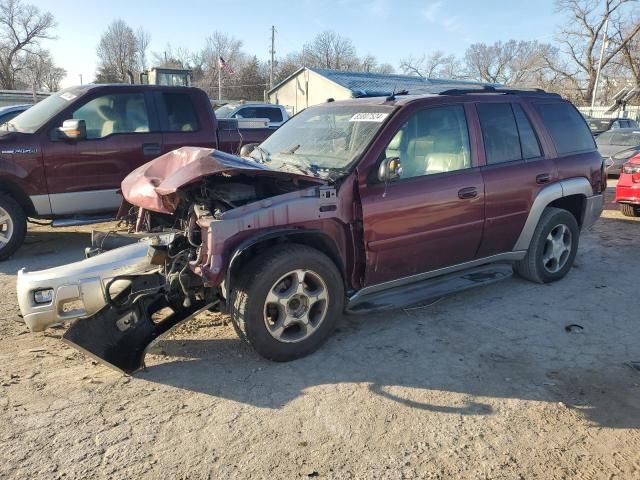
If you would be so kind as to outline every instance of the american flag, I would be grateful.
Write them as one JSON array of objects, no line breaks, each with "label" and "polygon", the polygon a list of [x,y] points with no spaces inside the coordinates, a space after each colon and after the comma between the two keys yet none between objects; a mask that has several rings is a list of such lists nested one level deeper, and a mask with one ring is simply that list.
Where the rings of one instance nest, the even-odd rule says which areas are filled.
[{"label": "american flag", "polygon": [[235,72],[229,64],[220,56],[219,57],[219,68],[223,70],[230,75],[236,74],[235,73]]}]

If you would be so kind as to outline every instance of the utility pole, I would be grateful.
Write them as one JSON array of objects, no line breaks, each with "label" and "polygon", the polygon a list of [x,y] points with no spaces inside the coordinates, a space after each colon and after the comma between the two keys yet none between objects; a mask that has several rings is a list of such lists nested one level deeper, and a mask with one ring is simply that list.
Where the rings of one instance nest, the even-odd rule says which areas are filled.
[{"label": "utility pole", "polygon": [[607,37],[609,18],[609,14],[607,11],[607,17],[605,21],[604,28],[603,36],[600,54],[593,93],[592,94],[591,106],[591,110],[590,114],[593,115],[593,110],[597,96],[602,65],[604,54],[608,41]]},{"label": "utility pole", "polygon": [[271,48],[270,52],[271,56],[270,69],[270,77],[269,88],[271,89],[273,88],[274,74],[275,49],[275,26],[272,26],[271,31]]}]

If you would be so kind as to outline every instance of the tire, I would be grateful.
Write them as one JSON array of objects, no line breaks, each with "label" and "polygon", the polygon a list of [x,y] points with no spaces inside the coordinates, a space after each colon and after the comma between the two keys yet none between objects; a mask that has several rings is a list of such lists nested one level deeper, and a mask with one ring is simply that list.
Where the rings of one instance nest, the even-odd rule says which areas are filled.
[{"label": "tire", "polygon": [[293,244],[285,244],[261,252],[246,265],[239,277],[235,279],[229,301],[231,318],[239,337],[249,343],[261,356],[274,361],[284,362],[303,357],[315,351],[329,336],[342,313],[345,295],[342,276],[331,259],[319,251],[308,246]]},{"label": "tire", "polygon": [[623,203],[622,203],[620,204],[619,204],[622,214],[629,217],[639,217],[640,215],[640,207],[635,205]]},{"label": "tire", "polygon": [[520,276],[535,283],[549,283],[559,280],[564,277],[573,265],[578,248],[580,230],[574,216],[569,212],[563,209],[548,207],[544,211],[532,237],[530,245],[525,258],[515,263],[514,270]]},{"label": "tire", "polygon": [[0,194],[0,261],[8,258],[15,253],[22,244],[26,235],[27,225],[27,218],[21,206],[11,197],[6,194]]}]

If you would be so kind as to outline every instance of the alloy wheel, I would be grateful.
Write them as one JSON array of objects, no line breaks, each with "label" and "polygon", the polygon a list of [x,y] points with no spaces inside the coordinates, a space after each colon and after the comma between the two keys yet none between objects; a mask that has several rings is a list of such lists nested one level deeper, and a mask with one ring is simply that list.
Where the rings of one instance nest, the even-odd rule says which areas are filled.
[{"label": "alloy wheel", "polygon": [[13,235],[14,229],[13,221],[8,212],[4,208],[0,207],[0,249],[2,249],[11,239]]},{"label": "alloy wheel", "polygon": [[316,273],[310,270],[296,269],[280,277],[269,290],[264,305],[264,321],[268,331],[276,340],[286,343],[300,342],[310,337],[320,326],[326,318],[328,308],[329,296],[327,287],[323,279]]},{"label": "alloy wheel", "polygon": [[556,273],[564,267],[571,253],[572,243],[572,234],[569,228],[563,224],[559,224],[550,231],[545,240],[543,252],[543,264],[545,269],[550,273]]}]

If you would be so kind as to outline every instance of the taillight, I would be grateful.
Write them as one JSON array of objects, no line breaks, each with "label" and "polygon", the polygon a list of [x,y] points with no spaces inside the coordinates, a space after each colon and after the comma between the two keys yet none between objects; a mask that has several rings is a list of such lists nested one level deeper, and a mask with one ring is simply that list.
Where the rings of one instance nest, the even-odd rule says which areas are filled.
[{"label": "taillight", "polygon": [[640,173],[640,164],[636,163],[632,163],[628,162],[623,165],[623,172],[627,174],[633,174]]}]

